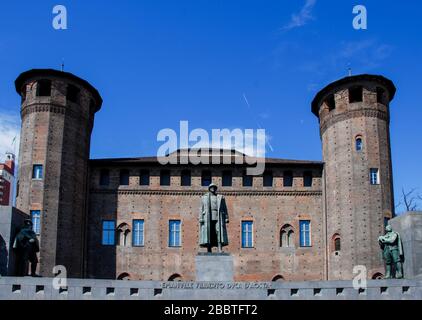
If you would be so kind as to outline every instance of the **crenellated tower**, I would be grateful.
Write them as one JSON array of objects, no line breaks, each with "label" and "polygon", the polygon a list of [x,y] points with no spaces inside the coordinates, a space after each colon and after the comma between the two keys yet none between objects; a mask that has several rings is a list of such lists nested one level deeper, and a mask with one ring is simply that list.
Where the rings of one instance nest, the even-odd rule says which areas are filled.
[{"label": "crenellated tower", "polygon": [[40,238],[40,275],[51,276],[54,265],[64,265],[70,277],[83,277],[85,225],[87,198],[87,182],[91,135],[95,113],[101,108],[102,99],[97,90],[86,81],[70,73],[49,69],[34,69],[20,74],[15,83],[16,89],[21,98],[21,117],[22,121],[19,160],[19,168],[17,198],[16,204],[17,208],[31,215],[37,232]]},{"label": "crenellated tower", "polygon": [[319,119],[324,163],[324,210],[326,249],[326,278],[331,279],[352,279],[354,266],[361,265],[366,266],[368,278],[380,276],[384,272],[383,263],[377,238],[383,233],[385,221],[394,216],[391,156],[390,146],[389,125],[390,118],[389,105],[395,94],[396,89],[393,82],[381,76],[364,74],[344,78],[328,85],[317,94],[312,103],[312,111]]}]

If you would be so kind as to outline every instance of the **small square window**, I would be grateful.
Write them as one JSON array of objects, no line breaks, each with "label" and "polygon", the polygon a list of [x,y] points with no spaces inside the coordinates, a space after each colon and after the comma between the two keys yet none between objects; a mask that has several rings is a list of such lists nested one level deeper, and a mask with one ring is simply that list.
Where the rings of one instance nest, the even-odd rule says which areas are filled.
[{"label": "small square window", "polygon": [[263,179],[263,186],[266,187],[272,187],[273,185],[273,175],[271,171],[266,171],[268,172],[264,172]]},{"label": "small square window", "polygon": [[191,186],[191,171],[189,170],[183,170],[181,173],[181,186]]},{"label": "small square window", "polygon": [[39,210],[31,210],[30,213],[31,218],[33,226],[33,230],[38,236],[40,233],[40,225],[41,211]]},{"label": "small square window", "polygon": [[140,185],[144,186],[148,186],[150,183],[150,175],[149,170],[141,170],[140,173]]},{"label": "small square window", "polygon": [[244,171],[243,176],[242,183],[243,187],[252,187],[253,185],[253,176],[249,175],[247,175],[246,171]]},{"label": "small square window", "polygon": [[33,164],[33,171],[32,178],[35,179],[39,180],[43,178],[43,166],[39,164],[35,164],[34,166]]},{"label": "small square window", "polygon": [[223,171],[222,178],[222,186],[228,187],[232,186],[232,172],[230,171]]},{"label": "small square window", "polygon": [[78,104],[79,98],[80,89],[78,87],[69,84],[67,88],[67,92],[66,97],[67,100]]},{"label": "small square window", "polygon": [[110,179],[110,173],[108,169],[102,169],[100,172],[100,179],[99,183],[101,186],[105,186],[109,185]]},{"label": "small square window", "polygon": [[363,100],[363,87],[359,86],[355,87],[353,87],[349,89],[349,103],[362,102]]},{"label": "small square window", "polygon": [[211,184],[212,180],[211,172],[207,170],[206,170],[202,172],[201,183],[202,186],[206,186],[207,187]]},{"label": "small square window", "polygon": [[283,177],[283,186],[286,187],[292,187],[293,185],[293,175],[292,171],[285,171]]},{"label": "small square window", "polygon": [[163,186],[170,186],[170,171],[168,170],[162,170],[160,173],[160,185]]},{"label": "small square window", "polygon": [[371,185],[379,185],[380,181],[379,180],[379,169],[375,168],[371,168],[370,171],[370,181]]},{"label": "small square window", "polygon": [[37,88],[36,95],[39,96],[51,96],[51,88],[52,84],[51,80],[39,80],[37,83]]},{"label": "small square window", "polygon": [[303,183],[304,187],[312,187],[313,177],[312,172],[308,171],[309,172],[305,172],[303,176]]},{"label": "small square window", "polygon": [[130,177],[129,170],[123,169],[124,170],[120,170],[120,185],[129,185],[129,179]]}]

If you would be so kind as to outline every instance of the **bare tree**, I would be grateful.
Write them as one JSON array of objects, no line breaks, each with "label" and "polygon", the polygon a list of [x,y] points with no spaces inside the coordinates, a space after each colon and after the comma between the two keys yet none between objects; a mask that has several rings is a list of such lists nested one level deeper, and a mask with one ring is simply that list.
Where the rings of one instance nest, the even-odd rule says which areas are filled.
[{"label": "bare tree", "polygon": [[418,211],[419,207],[419,202],[422,201],[422,196],[419,194],[414,193],[417,189],[418,188],[414,188],[407,192],[406,192],[404,188],[402,188],[402,195],[401,199],[397,205],[396,207],[400,206],[404,207],[406,211]]}]

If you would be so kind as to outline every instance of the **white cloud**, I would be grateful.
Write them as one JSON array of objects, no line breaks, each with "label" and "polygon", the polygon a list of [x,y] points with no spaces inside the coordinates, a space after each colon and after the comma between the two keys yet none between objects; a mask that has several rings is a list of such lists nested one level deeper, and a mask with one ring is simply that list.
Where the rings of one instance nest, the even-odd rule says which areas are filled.
[{"label": "white cloud", "polygon": [[17,153],[18,151],[19,144],[20,124],[20,120],[18,115],[10,113],[5,112],[0,109],[0,161],[3,161],[4,159],[5,152],[13,152]]},{"label": "white cloud", "polygon": [[291,20],[284,27],[280,28],[285,31],[293,29],[299,27],[303,26],[309,22],[310,21],[314,19],[313,13],[313,9],[316,3],[316,0],[306,0],[306,1],[299,13],[295,13],[291,15]]}]

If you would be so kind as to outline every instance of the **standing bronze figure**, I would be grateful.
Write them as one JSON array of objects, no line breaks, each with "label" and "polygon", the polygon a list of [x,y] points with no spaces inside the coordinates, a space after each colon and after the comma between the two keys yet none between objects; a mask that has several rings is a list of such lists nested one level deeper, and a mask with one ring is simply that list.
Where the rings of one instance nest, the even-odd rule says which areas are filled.
[{"label": "standing bronze figure", "polygon": [[386,266],[386,270],[385,279],[393,278],[393,265],[394,267],[394,278],[403,278],[402,262],[403,252],[403,248],[401,240],[399,233],[393,231],[391,226],[387,225],[385,229],[386,232],[385,235],[379,237],[378,240],[383,251],[383,256]]},{"label": "standing bronze figure", "polygon": [[36,271],[37,265],[38,263],[37,252],[39,252],[39,243],[36,234],[33,230],[33,222],[29,219],[24,220],[24,225],[20,231],[17,235],[15,239],[13,247],[16,253],[17,261],[17,276],[26,276],[28,271],[28,262],[32,263],[31,264],[31,276],[35,277],[37,276]]},{"label": "standing bronze figure", "polygon": [[199,218],[200,230],[200,235],[199,246],[208,248],[208,252],[212,252],[212,247],[218,247],[218,252],[222,252],[222,247],[228,245],[228,239],[226,226],[229,222],[228,214],[225,199],[222,195],[217,195],[217,186],[214,184],[210,184],[208,188],[209,192],[202,196],[201,201],[201,210]]}]

